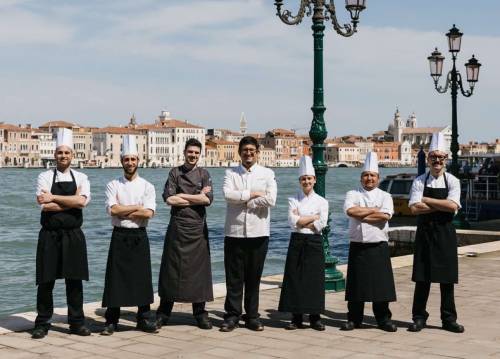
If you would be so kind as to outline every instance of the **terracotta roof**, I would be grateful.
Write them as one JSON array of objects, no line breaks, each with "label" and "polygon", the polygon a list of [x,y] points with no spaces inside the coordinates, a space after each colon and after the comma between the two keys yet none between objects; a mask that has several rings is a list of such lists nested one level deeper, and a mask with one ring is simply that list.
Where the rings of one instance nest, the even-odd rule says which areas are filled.
[{"label": "terracotta roof", "polygon": [[40,128],[57,127],[71,128],[74,127],[83,127],[75,123],[64,121],[58,120],[60,121],[50,121],[43,124],[39,126]]},{"label": "terracotta roof", "polygon": [[32,128],[20,127],[15,125],[7,124],[3,123],[1,124],[0,125],[0,129],[2,129],[14,132],[19,132],[28,131],[30,132],[34,129]]},{"label": "terracotta roof", "polygon": [[238,142],[235,142],[223,140],[218,139],[215,139],[207,141],[207,143],[211,143],[217,145],[233,145],[238,146]]},{"label": "terracotta roof", "polygon": [[447,127],[419,127],[415,128],[403,128],[402,134],[419,134],[423,133],[428,134],[432,133],[439,132],[446,128]]},{"label": "terracotta roof", "polygon": [[162,120],[160,125],[159,123],[158,126],[166,127],[171,128],[193,128],[204,129],[204,127],[192,124],[186,121],[184,121],[173,119],[170,119],[166,120]]},{"label": "terracotta roof", "polygon": [[143,134],[143,132],[139,130],[125,127],[113,127],[109,126],[111,127],[106,127],[97,129],[92,132],[95,133],[102,133],[121,134]]},{"label": "terracotta roof", "polygon": [[275,128],[277,129],[273,129],[270,131],[269,132],[273,133],[275,135],[290,135],[295,136],[295,132],[290,130],[279,128]]}]

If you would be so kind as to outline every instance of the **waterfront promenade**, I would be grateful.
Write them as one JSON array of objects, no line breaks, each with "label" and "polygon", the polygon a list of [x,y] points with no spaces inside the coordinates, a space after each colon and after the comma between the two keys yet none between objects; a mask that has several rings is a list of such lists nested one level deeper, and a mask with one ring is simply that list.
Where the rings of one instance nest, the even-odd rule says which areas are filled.
[{"label": "waterfront promenade", "polygon": [[[0,358],[149,358],[340,358],[344,357],[355,358],[377,357],[384,358],[485,358],[500,357],[500,311],[498,307],[500,295],[500,241],[459,247],[460,282],[456,287],[456,297],[459,320],[466,328],[464,334],[453,334],[440,329],[439,308],[439,292],[437,284],[432,287],[428,308],[431,315],[428,321],[430,327],[417,334],[405,331],[410,320],[413,285],[411,281],[411,255],[392,258],[395,275],[398,301],[390,306],[398,329],[397,333],[387,333],[375,328],[370,304],[366,308],[365,313],[370,319],[364,328],[348,332],[339,331],[339,327],[345,319],[346,306],[343,293],[330,293],[326,295],[325,332],[319,332],[309,329],[290,331],[284,329],[288,316],[276,311],[278,305],[280,276],[266,277],[262,286],[260,307],[266,329],[262,332],[253,332],[241,327],[230,333],[221,333],[216,328],[207,331],[196,328],[190,305],[176,305],[171,322],[157,334],[148,334],[134,330],[135,311],[125,311],[119,332],[108,338],[98,335],[104,321],[100,303],[88,303],[85,308],[93,334],[90,338],[68,335],[64,316],[66,309],[56,310],[53,328],[43,340],[32,340],[26,330],[32,327],[34,313],[12,316],[0,322]],[[216,327],[222,323],[224,285],[216,285],[215,293],[219,297],[207,307]],[[478,255],[471,257],[464,255],[471,252]]]}]

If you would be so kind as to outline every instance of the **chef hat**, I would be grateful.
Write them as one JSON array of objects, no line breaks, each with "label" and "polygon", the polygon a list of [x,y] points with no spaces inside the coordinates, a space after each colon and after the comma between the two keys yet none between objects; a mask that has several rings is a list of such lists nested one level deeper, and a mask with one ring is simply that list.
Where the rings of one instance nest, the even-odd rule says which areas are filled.
[{"label": "chef hat", "polygon": [[370,172],[379,173],[378,166],[378,160],[377,153],[373,152],[368,152],[366,155],[365,161],[364,163],[363,172]]},{"label": "chef hat", "polygon": [[128,134],[123,136],[123,140],[122,151],[121,156],[132,155],[138,156],[137,146],[136,141],[136,139],[134,135],[133,135]]},{"label": "chef hat", "polygon": [[303,176],[315,176],[315,170],[313,166],[311,157],[307,156],[303,156],[300,158],[299,167],[299,178]]},{"label": "chef hat", "polygon": [[73,149],[73,132],[71,129],[63,128],[59,128],[57,133],[56,144],[56,148],[57,148],[64,145],[72,149]]},{"label": "chef hat", "polygon": [[437,151],[446,152],[446,145],[444,135],[442,132],[435,132],[433,134],[429,150],[429,152]]}]

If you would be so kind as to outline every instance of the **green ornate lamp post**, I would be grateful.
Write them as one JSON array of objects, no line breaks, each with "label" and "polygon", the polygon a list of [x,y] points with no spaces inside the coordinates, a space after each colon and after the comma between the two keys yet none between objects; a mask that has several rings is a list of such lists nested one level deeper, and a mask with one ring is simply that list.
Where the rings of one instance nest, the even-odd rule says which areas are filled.
[{"label": "green ornate lamp post", "polygon": [[[452,68],[447,74],[445,87],[438,85],[439,79],[442,74],[443,64],[445,58],[436,48],[428,58],[430,65],[430,73],[434,81],[435,89],[440,93],[446,93],[449,87],[451,88],[452,110],[452,135],[451,142],[452,162],[449,170],[454,176],[458,177],[459,173],[458,154],[459,148],[458,137],[457,112],[457,97],[459,88],[464,97],[468,97],[472,96],[475,84],[478,80],[479,70],[481,65],[473,55],[465,65],[469,89],[465,91],[462,81],[462,77],[460,73],[456,68],[456,59],[461,46],[461,40],[463,33],[453,25],[453,26],[446,35],[448,38],[449,51],[452,55],[452,59],[453,63]],[[457,216],[454,222],[457,227],[462,228],[467,228],[471,226],[466,221],[462,211],[460,211]]]},{"label": "green ornate lamp post", "polygon": [[[325,21],[331,21],[336,32],[342,36],[347,37],[352,36],[357,30],[360,12],[365,9],[365,0],[345,0],[345,6],[351,17],[351,24],[340,25],[337,20],[334,0],[301,0],[299,10],[295,16],[291,11],[282,9],[284,0],[276,0],[277,15],[286,25],[298,25],[305,16],[312,16],[312,26],[314,42],[314,80],[313,105],[311,109],[313,113],[313,118],[309,135],[312,141],[313,163],[316,172],[317,182],[315,186],[315,191],[322,196],[325,197],[325,180],[327,168],[324,158],[325,147],[324,142],[327,136],[327,132],[324,119],[324,113],[326,109],[324,102],[323,77],[323,41],[325,26]],[[330,229],[328,225],[322,233],[326,264],[325,277],[325,286],[326,290],[340,291],[345,289],[345,282],[342,273],[336,269],[337,259],[330,254],[329,237]]]}]

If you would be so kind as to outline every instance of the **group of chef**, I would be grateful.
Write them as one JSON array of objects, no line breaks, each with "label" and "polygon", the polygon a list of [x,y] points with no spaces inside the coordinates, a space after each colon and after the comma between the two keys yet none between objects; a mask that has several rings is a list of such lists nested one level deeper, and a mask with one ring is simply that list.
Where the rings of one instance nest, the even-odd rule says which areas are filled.
[{"label": "group of chef", "polygon": [[[184,151],[184,164],[170,170],[162,196],[167,205],[171,206],[171,215],[165,239],[158,284],[160,304],[154,314],[151,310],[153,295],[150,250],[146,227],[156,210],[155,187],[137,174],[140,162],[135,135],[124,135],[121,156],[123,175],[108,183],[106,189],[106,209],[111,218],[113,228],[107,262],[102,306],[106,308],[105,323],[100,335],[112,335],[118,328],[121,307],[137,306],[137,329],[152,333],[168,323],[175,302],[192,303],[193,315],[200,329],[211,329],[212,325],[204,304],[213,300],[212,282],[206,210],[213,200],[212,182],[207,170],[197,166],[203,146],[197,139],[186,140]],[[90,184],[86,175],[70,168],[73,153],[72,130],[60,129],[57,135],[55,155],[56,168],[42,173],[38,176],[36,197],[41,209],[41,229],[39,233],[36,258],[37,316],[31,336],[37,340],[47,335],[53,313],[52,293],[56,279],[65,279],[70,333],[83,336],[92,334],[84,322],[82,280],[89,280],[85,237],[82,231],[82,209],[90,202]],[[220,331],[229,332],[237,329],[242,319],[246,328],[261,332],[264,328],[259,316],[259,288],[270,237],[270,208],[276,204],[277,185],[273,171],[258,164],[259,144],[254,137],[244,136],[239,143],[240,166],[226,170],[222,192],[227,203],[224,244],[224,262],[227,292],[224,307],[225,312]],[[419,331],[425,327],[427,318],[426,305],[432,282],[441,284],[441,320],[445,330],[460,333],[465,330],[457,321],[453,288],[458,279],[457,244],[455,230],[451,222],[460,205],[460,185],[458,179],[445,171],[446,153],[442,134],[434,134],[428,156],[429,172],[414,179],[409,204],[418,221],[412,279],[415,285],[410,331]],[[397,300],[388,245],[388,221],[394,212],[391,195],[378,188],[379,178],[377,154],[368,152],[360,180],[360,187],[347,193],[343,209],[350,220],[349,230],[350,241],[346,293],[348,310],[347,319],[340,329],[349,331],[362,326],[365,302],[372,302],[374,315],[380,329],[394,333],[398,328],[391,320],[389,302]],[[304,328],[304,314],[309,316],[309,327],[321,331],[325,329],[320,316],[325,311],[324,260],[322,233],[328,222],[328,201],[314,191],[316,177],[311,158],[304,155],[300,160],[297,194],[288,201],[288,221],[291,231],[278,310],[292,314],[287,330]]]}]

